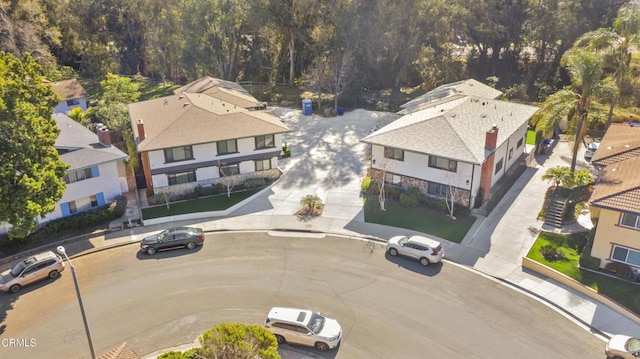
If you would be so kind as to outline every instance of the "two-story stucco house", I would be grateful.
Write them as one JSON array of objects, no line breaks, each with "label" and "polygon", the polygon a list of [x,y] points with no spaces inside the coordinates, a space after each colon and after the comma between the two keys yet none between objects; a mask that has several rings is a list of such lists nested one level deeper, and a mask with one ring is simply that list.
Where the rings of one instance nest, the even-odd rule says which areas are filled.
[{"label": "two-story stucco house", "polygon": [[591,255],[600,259],[602,268],[610,261],[615,261],[624,263],[640,269],[640,127],[633,127],[622,124],[612,124],[608,129],[592,159],[592,163],[598,168],[600,173],[589,202],[592,218],[597,218]]},{"label": "two-story stucco house", "polygon": [[145,177],[146,186],[157,192],[185,193],[194,189],[197,185],[220,182],[223,177],[235,176],[238,181],[253,177],[275,177],[279,175],[278,158],[282,150],[282,135],[291,130],[275,115],[259,110],[261,104],[242,89],[232,89],[226,81],[204,78],[177,90],[175,95],[140,102],[129,105],[133,129]]},{"label": "two-story stucco house", "polygon": [[124,162],[128,157],[124,152],[111,145],[109,130],[104,126],[99,126],[97,135],[67,116],[59,113],[53,115],[61,131],[54,146],[59,152],[61,160],[70,166],[64,179],[67,184],[66,190],[55,211],[39,219],[39,223],[71,215],[102,206],[111,202],[116,197],[128,191],[125,166]]},{"label": "two-story stucco house", "polygon": [[492,186],[505,175],[510,168],[520,160],[525,151],[525,138],[529,120],[538,107],[497,100],[501,92],[473,80],[467,80],[441,86],[418,98],[407,103],[399,113],[402,117],[364,138],[362,142],[371,144],[371,174],[374,179],[383,176],[386,182],[405,188],[416,187],[429,197],[444,198],[449,193],[455,193],[455,201],[469,208],[490,198]]},{"label": "two-story stucco house", "polygon": [[51,83],[53,91],[63,100],[54,108],[54,113],[60,113],[67,114],[71,109],[80,107],[83,111],[87,109],[88,101],[88,95],[86,91],[76,79],[60,81]]}]

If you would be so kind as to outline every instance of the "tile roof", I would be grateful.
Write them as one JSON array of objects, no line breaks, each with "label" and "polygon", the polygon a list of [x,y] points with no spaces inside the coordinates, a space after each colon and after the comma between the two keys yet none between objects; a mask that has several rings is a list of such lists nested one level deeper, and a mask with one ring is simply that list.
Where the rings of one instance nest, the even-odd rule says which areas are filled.
[{"label": "tile roof", "polygon": [[51,83],[54,91],[63,101],[68,100],[81,98],[89,96],[86,91],[79,82],[75,79],[70,79]]},{"label": "tile roof", "polygon": [[178,95],[186,93],[195,93],[206,94],[212,97],[220,99],[231,104],[245,108],[252,108],[261,107],[262,103],[260,102],[247,92],[242,86],[235,82],[218,79],[206,76],[175,90],[174,94]]},{"label": "tile roof", "polygon": [[406,109],[423,104],[428,103],[452,96],[460,95],[465,96],[471,96],[489,99],[496,99],[502,95],[502,92],[473,79],[470,79],[442,85],[400,106],[401,108]]},{"label": "tile roof", "polygon": [[174,147],[213,142],[230,139],[246,138],[261,135],[282,133],[291,131],[279,118],[272,114],[262,111],[251,111],[205,94],[197,93],[184,93],[140,102],[128,105],[134,134],[138,138],[137,120],[142,119],[146,138],[138,143],[138,151],[148,151]]},{"label": "tile roof", "polygon": [[77,122],[65,115],[60,113],[55,113],[51,116],[56,120],[57,124],[61,131],[56,140],[54,147],[59,150],[61,160],[71,165],[70,169],[77,169],[84,168],[107,162],[122,160],[129,158],[126,154],[114,146],[106,147],[99,143],[97,135]]},{"label": "tile roof", "polygon": [[496,124],[498,128],[497,147],[503,143],[528,120],[537,111],[538,107],[491,99],[486,99],[470,96],[452,96],[447,99],[434,102],[432,106],[407,114],[363,139],[362,142],[397,148],[413,152],[424,153],[475,164],[482,164],[490,153],[485,150],[485,134]]},{"label": "tile roof", "polygon": [[99,359],[140,359],[140,358],[129,345],[125,342],[119,346],[100,356]]},{"label": "tile roof", "polygon": [[640,175],[640,155],[636,157],[622,160],[611,164],[603,168],[594,189],[589,202],[592,206],[601,207],[621,211],[640,213]]},{"label": "tile roof", "polygon": [[640,127],[634,127],[623,124],[611,124],[601,141],[599,148],[594,154],[591,161],[595,166],[606,166],[623,160],[640,156]]}]

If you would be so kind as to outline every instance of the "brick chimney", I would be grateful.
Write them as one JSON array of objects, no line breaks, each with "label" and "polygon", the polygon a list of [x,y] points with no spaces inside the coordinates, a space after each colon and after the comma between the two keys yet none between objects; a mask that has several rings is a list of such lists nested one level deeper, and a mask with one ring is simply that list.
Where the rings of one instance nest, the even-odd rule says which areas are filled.
[{"label": "brick chimney", "polygon": [[99,143],[106,147],[111,147],[112,144],[111,139],[110,132],[107,126],[101,123],[100,123],[96,125],[96,129]]},{"label": "brick chimney", "polygon": [[493,150],[495,149],[497,144],[498,128],[496,124],[492,124],[492,129],[486,132],[485,139],[485,149],[489,150]]},{"label": "brick chimney", "polygon": [[137,119],[136,123],[137,123],[138,138],[140,142],[141,141],[145,139],[145,134],[143,120],[141,119]]}]

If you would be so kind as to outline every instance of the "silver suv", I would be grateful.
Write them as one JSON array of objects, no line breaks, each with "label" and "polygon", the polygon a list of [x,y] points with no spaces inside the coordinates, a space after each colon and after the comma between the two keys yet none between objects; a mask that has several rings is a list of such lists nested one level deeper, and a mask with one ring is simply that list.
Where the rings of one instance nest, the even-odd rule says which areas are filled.
[{"label": "silver suv", "polygon": [[274,334],[279,344],[287,343],[286,342],[314,347],[321,351],[325,351],[337,347],[341,339],[342,332],[339,323],[334,319],[324,317],[319,313],[315,313],[310,310],[292,308],[274,307],[269,311],[264,326]]},{"label": "silver suv", "polygon": [[11,269],[0,274],[0,287],[5,292],[17,293],[24,286],[47,278],[54,279],[60,277],[60,272],[64,270],[64,265],[63,260],[50,250],[27,258],[19,262]]}]

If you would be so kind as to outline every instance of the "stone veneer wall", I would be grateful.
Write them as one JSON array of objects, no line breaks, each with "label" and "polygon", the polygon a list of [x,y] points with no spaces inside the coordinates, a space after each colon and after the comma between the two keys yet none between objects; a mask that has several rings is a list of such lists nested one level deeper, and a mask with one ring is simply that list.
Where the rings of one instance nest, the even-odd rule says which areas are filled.
[{"label": "stone veneer wall", "polygon": [[[444,201],[443,197],[432,195],[428,193],[428,181],[412,177],[396,174],[401,176],[400,187],[405,190],[414,187],[419,189],[421,193],[428,197],[436,200],[440,200]],[[470,191],[462,188],[458,188],[458,192],[456,196],[456,202],[469,208],[470,204]],[[371,177],[373,182],[377,182],[378,179],[382,178],[382,170],[370,168],[368,173]]]},{"label": "stone veneer wall", "polygon": [[[193,192],[198,185],[211,184],[216,184],[222,181],[224,177],[221,178],[209,179],[201,181],[192,182],[156,188],[154,190],[155,194],[170,193],[174,195],[180,195]],[[253,178],[278,179],[283,172],[278,168],[268,170],[241,174],[231,176],[238,185],[249,179]]]}]

